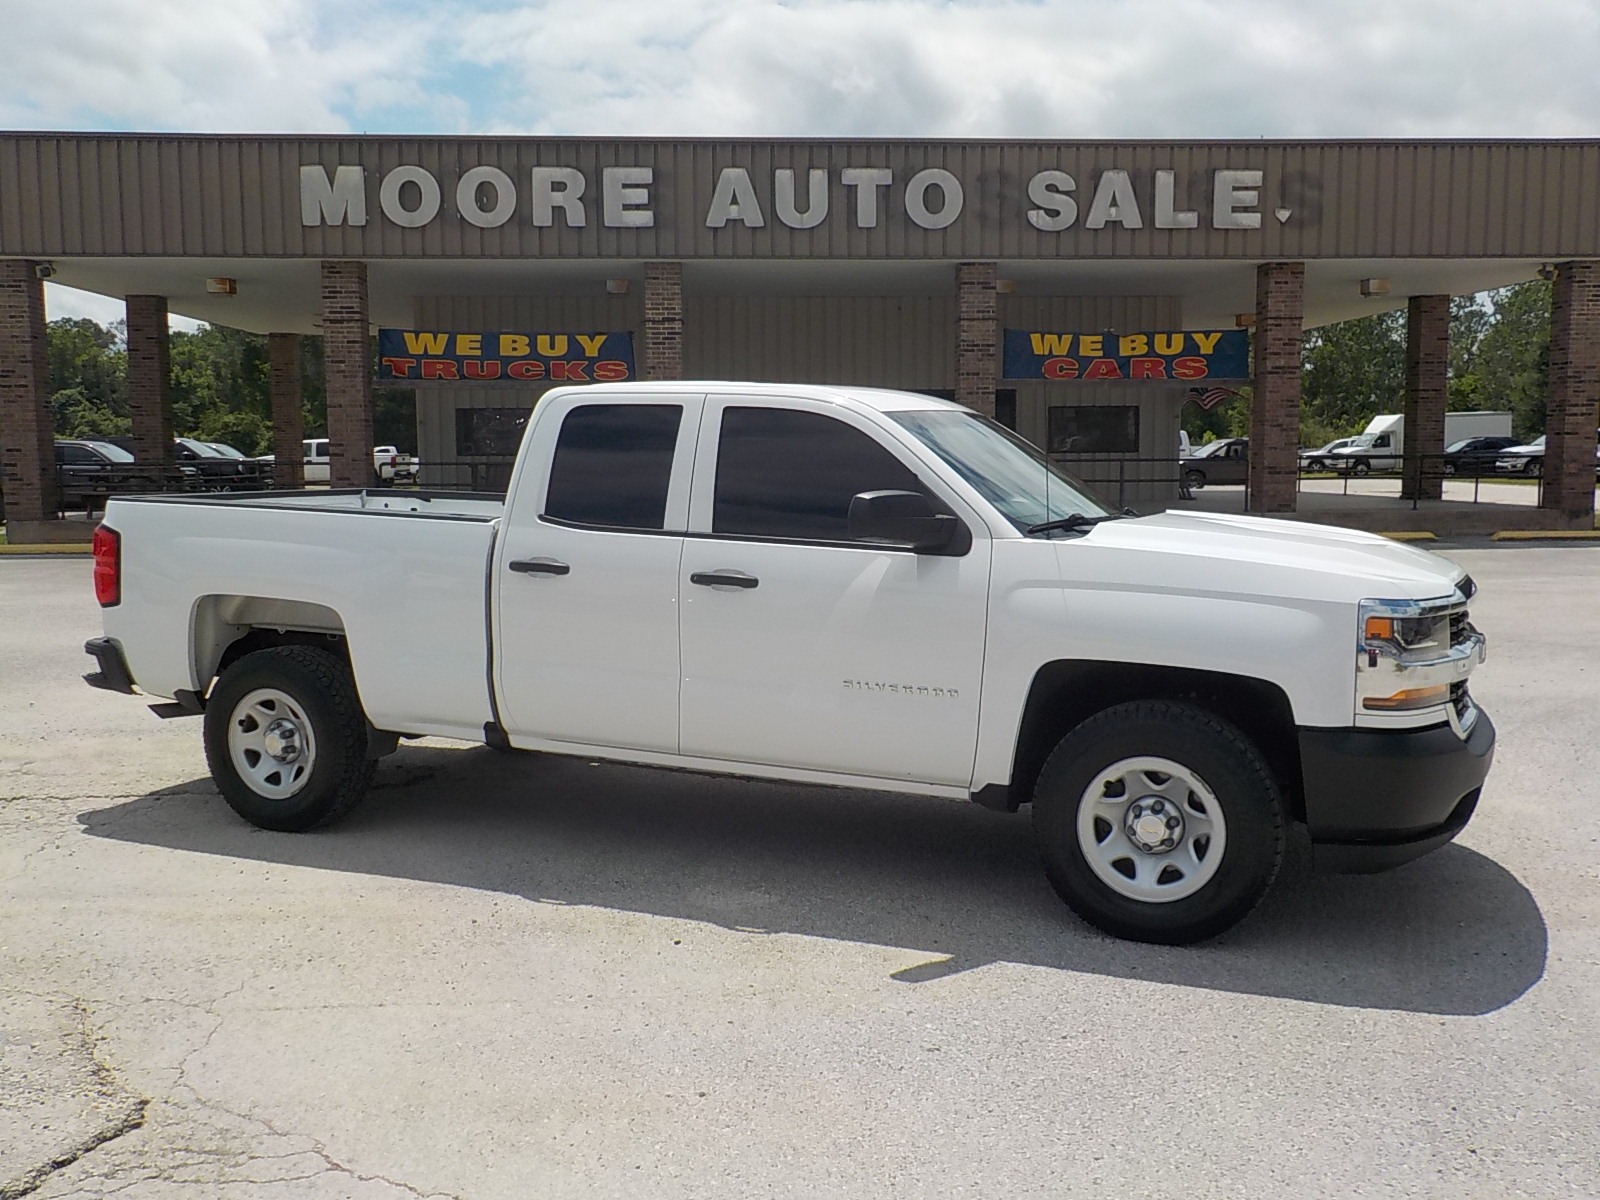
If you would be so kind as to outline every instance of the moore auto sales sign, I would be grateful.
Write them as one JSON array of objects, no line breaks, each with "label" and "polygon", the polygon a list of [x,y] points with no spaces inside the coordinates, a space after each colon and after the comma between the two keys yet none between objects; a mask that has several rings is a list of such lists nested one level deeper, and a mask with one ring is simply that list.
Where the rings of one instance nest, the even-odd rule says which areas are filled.
[{"label": "moore auto sales sign", "polygon": [[1261,229],[1264,219],[1282,226],[1294,216],[1295,207],[1265,199],[1269,184],[1264,169],[1230,165],[1191,170],[1105,166],[1085,172],[1046,167],[1016,178],[981,171],[967,177],[943,166],[895,167],[864,160],[830,168],[722,166],[667,180],[651,165],[579,166],[545,162],[511,170],[494,163],[472,163],[450,170],[403,162],[376,173],[358,163],[303,164],[299,172],[299,213],[303,227],[364,227],[377,220],[405,229],[425,228],[444,220],[492,231],[516,223],[535,229],[656,229],[664,197],[670,195],[678,229],[690,220],[706,230],[825,230],[836,225],[863,231],[902,221],[927,232],[949,229],[968,219],[1023,223],[1044,234],[1075,230],[1247,231]]}]

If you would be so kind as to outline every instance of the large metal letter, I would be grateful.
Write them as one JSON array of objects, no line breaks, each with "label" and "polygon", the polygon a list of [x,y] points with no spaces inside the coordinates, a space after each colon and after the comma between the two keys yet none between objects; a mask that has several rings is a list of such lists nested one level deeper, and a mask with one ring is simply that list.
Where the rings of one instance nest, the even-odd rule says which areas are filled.
[{"label": "large metal letter", "polygon": [[809,229],[821,224],[827,215],[829,206],[828,177],[826,169],[808,169],[808,207],[803,214],[795,207],[795,171],[791,169],[779,169],[774,172],[774,203],[776,214],[782,223],[793,229]]},{"label": "large metal letter", "polygon": [[1027,220],[1036,228],[1045,232],[1057,232],[1071,227],[1077,219],[1078,207],[1076,200],[1069,193],[1075,190],[1075,181],[1072,175],[1060,170],[1045,170],[1034,175],[1028,184],[1028,197],[1037,207],[1027,211]]},{"label": "large metal letter", "polygon": [[[384,178],[380,187],[380,205],[385,216],[395,224],[408,228],[424,226],[437,215],[442,200],[438,182],[431,173],[418,165],[402,165],[391,170]],[[408,210],[401,203],[401,189],[407,183],[414,183],[419,190],[420,198],[416,208]]]},{"label": "large metal letter", "polygon": [[848,167],[840,171],[841,182],[847,187],[856,188],[856,223],[859,228],[868,229],[877,227],[878,222],[877,188],[888,187],[892,182],[892,170],[886,168],[864,167]]},{"label": "large metal letter", "polygon": [[648,187],[653,181],[653,167],[604,167],[602,174],[603,225],[613,228],[646,228],[655,226],[655,213],[646,206],[651,202]]},{"label": "large metal letter", "polygon": [[364,226],[367,222],[363,168],[355,165],[339,165],[330,181],[325,168],[319,165],[302,165],[300,169],[300,187],[302,224],[308,227],[322,225],[343,225]]},{"label": "large metal letter", "polygon": [[747,170],[742,167],[724,167],[720,173],[704,222],[708,228],[722,228],[731,220],[736,220],[751,228],[761,228],[766,223]]},{"label": "large metal letter", "polygon": [[[923,229],[942,229],[953,223],[961,214],[964,204],[964,192],[959,180],[951,172],[938,168],[928,168],[915,174],[908,183],[905,196],[906,210],[912,221]],[[931,186],[941,189],[943,203],[936,213],[927,207],[927,191]]]},{"label": "large metal letter", "polygon": [[586,224],[586,214],[581,199],[586,189],[586,179],[580,170],[570,167],[533,167],[531,173],[532,224],[537,227],[553,226],[553,211],[558,206],[564,211],[567,228],[583,228]]}]

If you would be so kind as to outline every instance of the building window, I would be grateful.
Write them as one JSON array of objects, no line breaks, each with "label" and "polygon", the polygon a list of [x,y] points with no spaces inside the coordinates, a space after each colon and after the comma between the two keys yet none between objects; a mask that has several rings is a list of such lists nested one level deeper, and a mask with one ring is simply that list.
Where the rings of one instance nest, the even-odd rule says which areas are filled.
[{"label": "building window", "polygon": [[881,490],[924,490],[913,472],[869,436],[831,417],[802,411],[732,406],[723,411],[716,472],[712,531],[724,534],[838,542],[848,540],[848,515],[851,499],[858,493]]},{"label": "building window", "polygon": [[456,410],[456,453],[462,457],[514,457],[518,451],[523,432],[532,410],[529,406],[507,408],[462,408]]},{"label": "building window", "polygon": [[1078,455],[1104,453],[1136,454],[1139,450],[1140,412],[1136,406],[1075,405],[1050,407],[1048,418],[1048,450],[1053,454]]},{"label": "building window", "polygon": [[675,405],[586,405],[573,408],[564,419],[553,457],[544,515],[550,518],[584,525],[643,530],[664,529],[666,503],[682,409]]}]

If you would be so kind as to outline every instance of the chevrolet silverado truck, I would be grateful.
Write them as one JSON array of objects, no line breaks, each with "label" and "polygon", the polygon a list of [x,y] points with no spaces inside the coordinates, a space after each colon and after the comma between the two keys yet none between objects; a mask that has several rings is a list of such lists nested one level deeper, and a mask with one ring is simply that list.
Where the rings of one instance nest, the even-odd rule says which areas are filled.
[{"label": "chevrolet silverado truck", "polygon": [[1486,647],[1467,616],[1474,583],[1449,561],[1366,533],[1238,515],[1116,512],[1030,444],[977,413],[928,396],[842,387],[676,382],[556,388],[530,418],[505,497],[358,491],[113,498],[95,537],[94,579],[105,631],[85,647],[98,663],[91,685],[161,698],[160,715],[201,714],[208,765],[224,800],[244,819],[268,830],[309,831],[349,811],[400,737],[427,736],[736,776],[923,794],[1013,812],[1026,803],[1049,882],[1083,919],[1119,937],[1180,944],[1220,934],[1248,914],[1276,876],[1288,821],[1307,826],[1319,868],[1365,872],[1397,865],[1449,842],[1471,817],[1491,762],[1495,731],[1466,686]]}]

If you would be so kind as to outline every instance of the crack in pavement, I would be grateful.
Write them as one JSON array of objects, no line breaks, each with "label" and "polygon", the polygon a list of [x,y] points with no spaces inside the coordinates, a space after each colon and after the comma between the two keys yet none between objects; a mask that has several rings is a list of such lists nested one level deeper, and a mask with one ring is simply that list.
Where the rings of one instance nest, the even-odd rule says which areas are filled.
[{"label": "crack in pavement", "polygon": [[127,1097],[108,1122],[45,1162],[38,1164],[20,1177],[10,1181],[0,1181],[0,1200],[18,1200],[36,1191],[52,1176],[99,1148],[143,1126],[149,1099],[128,1093],[99,1052],[100,1039],[91,1026],[89,1010],[82,1000],[73,1000],[70,1005],[79,1018],[72,1045],[88,1058],[94,1091],[103,1100],[110,1101],[121,1095]]}]

